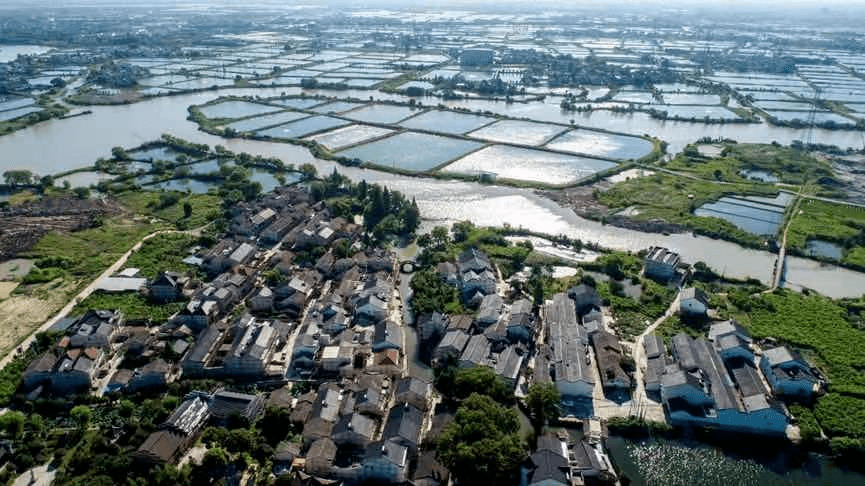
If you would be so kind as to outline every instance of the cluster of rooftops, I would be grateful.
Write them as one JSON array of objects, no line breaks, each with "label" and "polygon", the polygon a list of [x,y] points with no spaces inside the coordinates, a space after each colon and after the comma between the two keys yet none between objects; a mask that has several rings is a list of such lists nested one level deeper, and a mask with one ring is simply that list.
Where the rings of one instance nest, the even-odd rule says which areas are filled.
[{"label": "cluster of rooftops", "polygon": [[[31,395],[87,393],[99,382],[97,393],[133,393],[158,390],[180,377],[218,379],[275,388],[270,394],[246,394],[223,390],[192,393],[142,445],[135,457],[148,462],[175,462],[182,455],[206,423],[219,423],[232,413],[255,421],[266,403],[291,408],[291,420],[302,431],[303,443],[280,448],[278,466],[329,479],[394,483],[417,480],[414,484],[446,484],[448,471],[418,447],[426,435],[435,435],[454,417],[436,406],[431,383],[408,376],[406,336],[397,289],[394,256],[382,250],[364,249],[358,224],[330,216],[327,206],[313,203],[304,189],[282,188],[255,202],[234,207],[228,235],[208,249],[198,248],[185,262],[199,266],[209,279],[203,282],[166,270],[139,290],[154,303],[186,301],[181,311],[165,323],[127,322],[118,311],[95,311],[57,323],[63,337],[25,370],[22,388]],[[560,394],[563,416],[590,417],[597,382],[607,399],[622,403],[629,399],[634,384],[628,366],[628,353],[607,326],[602,301],[593,286],[578,285],[545,301],[537,310],[526,297],[505,303],[497,270],[485,253],[470,247],[454,260],[437,265],[439,278],[456,287],[466,307],[478,309],[473,315],[424,314],[416,318],[418,358],[435,366],[488,367],[519,395],[529,381],[554,383]],[[672,338],[668,351],[663,338],[650,335],[644,342],[647,360],[646,391],[662,402],[672,424],[717,425],[735,430],[783,433],[789,416],[773,395],[811,396],[822,382],[817,372],[785,347],[760,351],[740,326],[729,322],[712,324],[707,341],[682,334]],[[596,446],[543,436],[530,462],[529,484],[568,484],[573,477],[596,477],[610,470]],[[646,256],[646,274],[662,281],[675,280],[681,262],[676,254],[654,247]],[[681,313],[706,313],[706,297],[694,289],[680,293]],[[312,379],[321,386],[295,397],[286,382]],[[127,281],[106,283],[103,292],[128,291],[131,284]],[[351,258],[335,250],[337,241],[354,250]],[[123,351],[125,366],[109,358]],[[116,279],[139,278],[131,269]],[[247,311],[234,312],[242,302]],[[100,382],[102,371],[112,374]]]}]

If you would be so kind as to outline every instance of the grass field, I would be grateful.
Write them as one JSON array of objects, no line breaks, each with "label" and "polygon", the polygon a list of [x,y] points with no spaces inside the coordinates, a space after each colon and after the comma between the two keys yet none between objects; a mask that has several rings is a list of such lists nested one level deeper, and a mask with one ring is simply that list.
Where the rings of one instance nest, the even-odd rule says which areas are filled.
[{"label": "grass field", "polygon": [[779,192],[771,186],[749,184],[724,185],[667,174],[659,173],[650,176],[630,179],[617,184],[607,191],[597,194],[598,201],[610,208],[611,214],[629,207],[637,212],[630,217],[637,220],[644,221],[658,219],[671,223],[679,224],[707,236],[731,240],[750,246],[760,246],[764,239],[740,229],[731,223],[718,218],[702,217],[693,214],[693,210],[708,202],[714,201],[725,195],[742,194],[773,196]]},{"label": "grass field", "polygon": [[76,306],[69,314],[76,316],[81,315],[90,310],[98,310],[102,309],[119,310],[127,321],[133,321],[148,320],[159,325],[172,315],[182,309],[185,303],[181,303],[154,304],[150,302],[143,296],[134,292],[129,292],[120,294],[93,293]]},{"label": "grass field", "polygon": [[140,269],[141,275],[149,279],[153,278],[162,271],[177,271],[181,272],[196,271],[196,268],[183,263],[182,260],[188,256],[188,251],[199,239],[186,234],[160,234],[143,242],[141,247],[128,258],[126,266]]},{"label": "grass field", "polygon": [[105,220],[99,227],[68,233],[51,232],[42,237],[32,250],[27,253],[28,258],[45,261],[52,260],[59,262],[67,275],[74,281],[89,282],[108,267],[144,236],[159,229],[164,229],[164,225],[154,224],[139,218],[113,217]]},{"label": "grass field", "polygon": [[865,213],[865,209],[846,205],[814,200],[804,200],[800,205],[799,212],[794,218],[788,233],[788,246],[804,251],[809,240],[818,239],[836,243],[845,248],[842,262],[865,269]]},{"label": "grass field", "polygon": [[[221,214],[221,200],[218,195],[208,194],[188,194],[171,191],[164,192],[150,191],[130,191],[118,195],[117,199],[125,206],[135,213],[149,215],[166,221],[182,228],[196,228],[208,223],[213,220]],[[166,201],[166,195],[173,195],[172,199],[177,196],[177,201],[169,205],[161,206],[160,201]],[[190,218],[185,218],[184,207],[186,203],[190,204],[192,211]]]},{"label": "grass field", "polygon": [[720,157],[711,158],[696,155],[686,149],[664,165],[667,169],[689,173],[708,180],[719,180],[733,182],[753,182],[741,176],[739,172],[745,169],[765,171],[779,178],[781,182],[798,185],[815,182],[824,177],[833,177],[834,174],[829,163],[817,159],[807,153],[790,147],[768,144],[725,144]]}]

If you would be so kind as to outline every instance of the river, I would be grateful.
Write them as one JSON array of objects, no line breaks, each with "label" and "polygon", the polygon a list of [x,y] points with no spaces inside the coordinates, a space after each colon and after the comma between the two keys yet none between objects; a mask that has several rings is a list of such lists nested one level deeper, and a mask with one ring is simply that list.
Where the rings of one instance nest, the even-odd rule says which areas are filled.
[{"label": "river", "polygon": [[[165,132],[197,143],[220,144],[233,151],[276,157],[293,164],[313,163],[322,174],[336,167],[351,179],[383,183],[416,199],[430,226],[468,219],[479,225],[520,227],[547,234],[563,234],[619,250],[638,251],[653,245],[662,245],[680,253],[686,262],[703,261],[727,276],[753,277],[769,285],[775,256],[764,251],[746,249],[729,242],[685,234],[662,235],[623,229],[584,219],[531,190],[401,176],[366,169],[342,167],[330,161],[317,160],[304,148],[287,144],[250,140],[227,140],[199,131],[196,124],[186,119],[188,105],[203,103],[221,95],[256,95],[264,97],[300,93],[300,88],[225,89],[224,90],[150,99],[135,104],[91,107],[92,114],[60,120],[52,120],[0,137],[0,172],[12,169],[26,169],[42,175],[91,165],[98,157],[108,157],[112,146],[132,147],[158,138]],[[599,127],[635,134],[646,133],[679,141],[677,146],[704,136],[723,137],[753,141],[776,140],[785,144],[799,137],[799,131],[764,125],[711,125],[658,121],[635,114],[622,116],[630,121],[606,126],[605,121],[618,119],[618,115],[596,111],[587,119]],[[789,256],[785,285],[794,288],[807,287],[832,297],[855,297],[865,292],[865,274]],[[536,110],[532,117],[546,119],[561,115],[558,105],[534,103],[542,109],[500,102],[474,100],[457,102],[462,106],[506,113],[510,110]],[[815,141],[845,146],[853,142],[861,132],[815,131]],[[306,93],[365,98],[407,100],[402,96],[359,90],[337,91],[315,90]]]},{"label": "river", "polygon": [[51,47],[32,45],[0,45],[0,63],[6,63],[15,60],[20,55],[36,55],[43,54],[51,50]]},{"label": "river", "polygon": [[806,485],[848,486],[861,485],[865,479],[862,474],[840,468],[825,457],[817,454],[809,454],[799,457],[784,448],[768,447],[763,444],[749,448],[738,445],[735,454],[717,447],[698,442],[656,439],[634,440],[613,436],[606,441],[609,453],[619,472],[630,480],[633,486],[716,486],[787,485],[791,486]]}]

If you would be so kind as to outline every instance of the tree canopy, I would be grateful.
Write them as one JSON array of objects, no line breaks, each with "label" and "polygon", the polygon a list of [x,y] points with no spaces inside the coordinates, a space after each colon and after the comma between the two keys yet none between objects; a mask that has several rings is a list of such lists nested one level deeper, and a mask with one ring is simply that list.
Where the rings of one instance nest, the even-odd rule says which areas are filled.
[{"label": "tree canopy", "polygon": [[498,404],[492,398],[474,392],[461,405],[457,411],[454,421],[446,427],[438,442],[437,453],[439,460],[448,467],[461,484],[489,484],[493,485],[512,484],[515,477],[518,477],[520,465],[525,456],[525,445],[519,434],[520,426],[516,411]]}]

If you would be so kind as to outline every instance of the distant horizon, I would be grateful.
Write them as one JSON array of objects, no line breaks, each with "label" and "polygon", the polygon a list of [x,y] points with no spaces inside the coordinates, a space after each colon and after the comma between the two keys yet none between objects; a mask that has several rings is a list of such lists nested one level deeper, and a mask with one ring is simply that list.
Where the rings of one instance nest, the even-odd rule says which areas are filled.
[{"label": "distant horizon", "polygon": [[271,0],[254,0],[240,5],[228,0],[192,1],[162,0],[148,0],[131,5],[121,0],[0,0],[0,6],[25,8],[32,7],[74,8],[88,6],[106,6],[134,8],[146,8],[154,6],[193,8],[221,7],[228,6],[243,8],[267,7],[324,6],[348,6],[356,9],[373,8],[388,8],[400,10],[423,8],[481,8],[493,10],[518,8],[522,7],[535,9],[540,5],[554,7],[561,11],[595,10],[600,8],[615,7],[616,11],[610,13],[619,13],[623,9],[638,11],[648,6],[655,8],[670,8],[687,11],[696,11],[719,8],[735,8],[742,11],[762,11],[784,7],[784,11],[776,13],[783,15],[800,8],[823,10],[838,8],[859,7],[865,9],[865,4],[852,0],[764,0],[758,3],[748,0],[704,0],[698,4],[685,0],[592,0],[588,3],[572,4],[562,4],[556,0],[536,0],[529,2],[522,0],[416,0],[408,4],[392,0],[363,0],[359,1],[341,0],[314,1],[310,0],[291,1]]}]

